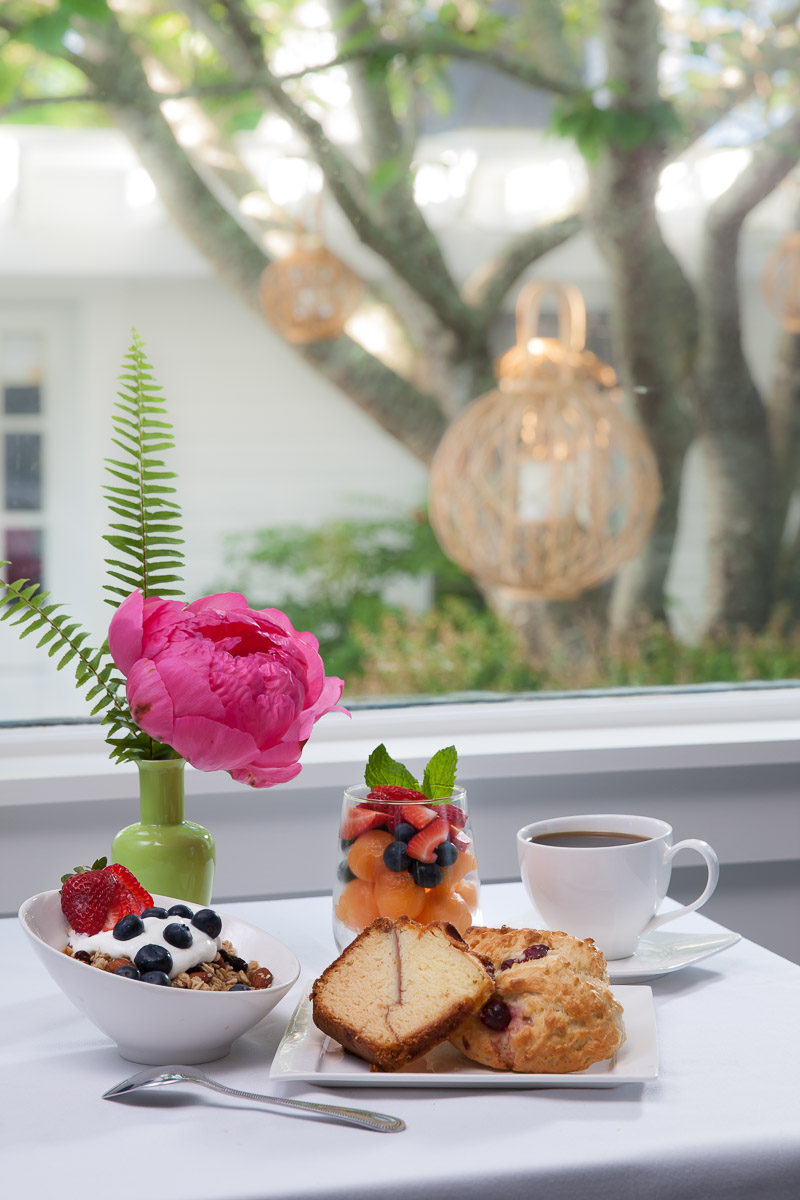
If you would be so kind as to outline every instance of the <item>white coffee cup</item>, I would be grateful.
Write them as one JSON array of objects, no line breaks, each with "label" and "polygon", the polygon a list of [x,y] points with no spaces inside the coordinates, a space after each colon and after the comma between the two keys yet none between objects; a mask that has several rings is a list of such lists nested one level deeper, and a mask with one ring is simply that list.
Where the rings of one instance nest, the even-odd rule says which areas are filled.
[{"label": "white coffee cup", "polygon": [[[537,820],[517,832],[517,850],[523,885],[546,926],[582,938],[591,937],[608,960],[619,959],[635,954],[638,937],[701,907],[716,889],[720,867],[716,853],[707,842],[691,838],[672,844],[672,826],[661,820],[644,816],[613,814],[594,814]],[[703,893],[691,903],[655,916],[668,890],[673,860],[680,851],[692,849],[706,861],[708,876]],[[580,845],[578,834],[615,835],[636,840],[616,845],[611,837],[603,838],[601,844]],[[534,839],[562,834],[567,845]]]}]

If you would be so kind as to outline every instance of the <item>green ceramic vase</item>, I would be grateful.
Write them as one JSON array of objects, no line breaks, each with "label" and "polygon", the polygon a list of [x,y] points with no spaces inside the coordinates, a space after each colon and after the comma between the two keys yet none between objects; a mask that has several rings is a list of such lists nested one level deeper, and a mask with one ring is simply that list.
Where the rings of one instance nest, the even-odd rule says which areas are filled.
[{"label": "green ceramic vase", "polygon": [[112,843],[112,860],[128,867],[148,891],[206,905],[211,902],[215,863],[215,843],[208,829],[184,819],[184,759],[162,760],[138,760],[140,803],[140,821],[119,831]]}]

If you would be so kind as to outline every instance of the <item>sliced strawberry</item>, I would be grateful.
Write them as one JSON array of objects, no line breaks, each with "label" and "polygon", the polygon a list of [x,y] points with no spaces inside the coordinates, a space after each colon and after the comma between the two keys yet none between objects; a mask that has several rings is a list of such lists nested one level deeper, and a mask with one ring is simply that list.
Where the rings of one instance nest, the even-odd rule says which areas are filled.
[{"label": "sliced strawberry", "polygon": [[373,799],[397,802],[406,801],[427,800],[426,796],[418,790],[397,785],[378,785],[371,790],[367,799]]},{"label": "sliced strawberry", "polygon": [[343,822],[339,835],[342,840],[352,840],[369,830],[386,827],[387,818],[384,813],[358,805],[350,810]]},{"label": "sliced strawberry", "polygon": [[105,872],[115,878],[120,885],[124,888],[131,898],[141,904],[140,911],[153,906],[153,897],[143,886],[134,874],[122,864],[115,863],[105,867]]},{"label": "sliced strawberry", "polygon": [[104,873],[111,881],[114,889],[104,923],[102,927],[104,931],[111,930],[121,918],[129,914],[140,915],[144,910],[153,906],[153,897],[141,884],[132,872],[122,865],[114,863],[105,868]]},{"label": "sliced strawberry", "polygon": [[403,805],[400,811],[402,820],[409,823],[419,830],[423,828],[438,818],[438,814],[435,809],[424,805],[414,804],[416,805]]},{"label": "sliced strawberry", "polygon": [[450,825],[459,828],[463,828],[466,822],[465,812],[456,805],[450,804],[437,805],[437,811],[449,821]]},{"label": "sliced strawberry", "polygon": [[454,829],[451,824],[449,838],[456,846],[460,853],[469,849],[471,845],[471,839],[462,831],[458,829]]},{"label": "sliced strawberry", "polygon": [[101,931],[114,896],[116,886],[113,879],[100,869],[80,870],[81,871],[65,878],[61,891],[61,905],[62,911],[70,927],[77,932],[92,935]]},{"label": "sliced strawberry", "polygon": [[430,863],[434,862],[436,857],[435,852],[437,847],[447,839],[450,827],[448,821],[443,818],[435,818],[410,839],[406,848],[407,855],[420,862]]},{"label": "sliced strawberry", "polygon": [[388,802],[368,800],[362,801],[359,807],[382,813],[389,818],[395,818],[399,812],[399,806]]}]

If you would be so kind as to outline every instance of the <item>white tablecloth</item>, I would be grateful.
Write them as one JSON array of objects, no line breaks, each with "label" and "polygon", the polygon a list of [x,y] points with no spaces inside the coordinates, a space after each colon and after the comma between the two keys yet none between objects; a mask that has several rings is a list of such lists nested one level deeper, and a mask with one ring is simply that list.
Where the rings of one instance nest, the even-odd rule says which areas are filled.
[{"label": "white tablecloth", "polygon": [[[700,964],[651,982],[657,1013],[660,1067],[657,1081],[605,1090],[437,1090],[318,1088],[311,1085],[278,1085],[283,1094],[357,1105],[398,1115],[408,1123],[405,1133],[385,1135],[240,1104],[195,1089],[179,1088],[116,1104],[101,1099],[101,1092],[136,1070],[61,994],[31,952],[15,919],[0,921],[0,1179],[5,1197],[66,1200],[253,1200],[442,1198],[639,1199],[796,1200],[800,1195],[800,968],[745,940]],[[275,1091],[268,1078],[270,1060],[303,989],[334,956],[329,897],[229,905],[228,910],[271,931],[294,950],[304,967],[302,978],[280,1006],[207,1071],[224,1082],[250,1091]],[[483,888],[483,919],[487,924],[517,923],[529,909],[520,884],[500,884]],[[669,928],[713,932],[720,927],[695,914]]]}]

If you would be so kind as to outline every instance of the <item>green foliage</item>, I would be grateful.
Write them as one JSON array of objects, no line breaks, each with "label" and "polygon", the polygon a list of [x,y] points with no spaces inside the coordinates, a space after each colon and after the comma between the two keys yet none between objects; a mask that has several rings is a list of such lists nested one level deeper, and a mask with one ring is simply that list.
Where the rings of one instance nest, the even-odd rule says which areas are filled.
[{"label": "green foliage", "polygon": [[382,785],[396,786],[419,790],[419,784],[417,780],[405,765],[392,758],[382,742],[370,755],[366,763],[364,777],[366,786],[373,788]]},{"label": "green foliage", "polygon": [[119,378],[125,387],[119,393],[113,420],[115,436],[111,439],[121,452],[123,458],[106,458],[106,469],[113,482],[106,485],[104,491],[110,513],[120,518],[103,537],[123,558],[106,559],[108,577],[122,584],[105,584],[106,602],[115,607],[134,589],[139,588],[145,596],[156,595],[162,598],[181,596],[180,575],[184,563],[179,505],[171,498],[176,490],[168,481],[175,479],[175,473],[166,470],[158,455],[175,447],[171,426],[165,418],[165,405],[135,330],[132,344],[125,360],[127,368]]},{"label": "green foliage", "polygon": [[[126,586],[105,585],[114,607],[137,586],[147,594],[176,595],[169,585],[176,580],[175,571],[183,556],[175,547],[181,543],[178,505],[165,497],[175,490],[162,482],[175,477],[155,455],[173,446],[170,424],[162,419],[164,407],[136,332],[125,360],[127,368],[121,377],[125,384],[114,417],[115,441],[124,458],[105,460],[109,476],[126,484],[124,488],[112,483],[105,489],[110,511],[123,519],[106,538],[123,559],[106,559],[108,575]],[[59,671],[72,665],[78,690],[84,692],[92,716],[98,717],[106,728],[106,738],[113,759],[120,762],[143,758],[174,758],[173,749],[154,741],[136,726],[125,699],[125,681],[111,658],[107,642],[99,649],[90,646],[89,634],[37,585],[24,578],[10,583],[0,579],[0,619],[18,628],[19,638],[38,635],[37,648],[45,649]]]},{"label": "green foliage", "polygon": [[421,789],[428,798],[433,799],[449,797],[452,793],[457,773],[457,752],[454,744],[437,751],[425,766],[422,785]]},{"label": "green foliage", "polygon": [[442,800],[452,796],[457,772],[457,753],[454,745],[436,751],[424,768],[422,785],[405,765],[390,757],[385,745],[381,743],[369,756],[365,769],[364,779],[367,786],[374,789],[382,785],[406,788],[422,792],[431,801]]},{"label": "green foliage", "polygon": [[[584,157],[589,161],[595,161],[604,148],[610,146],[626,151],[631,151],[656,139],[661,139],[677,134],[682,127],[673,106],[664,100],[646,108],[632,108],[621,106],[599,107],[590,91],[585,91],[574,95],[561,98],[554,106],[551,124],[555,132],[562,136],[573,138]],[[611,91],[617,90],[612,84],[608,85]]]},{"label": "green foliage", "polygon": [[[230,574],[223,587],[243,590],[255,607],[278,607],[287,611],[296,627],[316,632],[327,672],[345,678],[348,697],[412,697],[467,693],[554,692],[751,682],[800,678],[800,628],[781,613],[763,633],[722,634],[693,645],[680,642],[663,623],[646,624],[620,638],[609,633],[602,613],[590,620],[567,611],[564,631],[542,639],[545,649],[531,652],[514,630],[489,609],[472,582],[444,556],[422,511],[402,518],[331,521],[315,529],[287,526],[229,540]],[[400,582],[425,576],[433,579],[431,607],[416,613],[394,601]],[[276,587],[276,572],[284,581],[283,589]]]},{"label": "green foliage", "polygon": [[364,651],[359,630],[373,628],[387,612],[402,615],[402,607],[390,599],[404,581],[431,577],[436,600],[453,593],[467,595],[473,608],[482,609],[483,601],[473,582],[442,553],[424,513],[417,511],[400,518],[333,520],[315,528],[290,525],[228,538],[226,580],[217,586],[244,592],[255,607],[280,607],[289,613],[296,628],[313,630],[319,641],[327,671],[351,681],[363,670]]},{"label": "green foliage", "polygon": [[360,673],[347,679],[348,696],[418,696],[492,692],[514,693],[541,690],[544,676],[525,661],[522,647],[515,633],[488,610],[478,611],[465,599],[449,595],[423,614],[385,611],[374,626],[357,626],[352,633],[360,649]]}]

